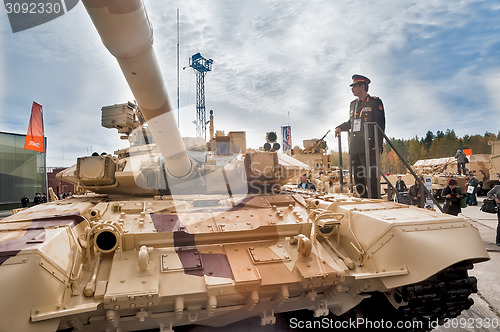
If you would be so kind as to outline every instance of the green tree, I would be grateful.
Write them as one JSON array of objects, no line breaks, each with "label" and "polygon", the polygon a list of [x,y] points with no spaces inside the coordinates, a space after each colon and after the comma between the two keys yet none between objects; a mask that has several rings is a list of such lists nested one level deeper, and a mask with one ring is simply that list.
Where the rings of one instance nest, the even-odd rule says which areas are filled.
[{"label": "green tree", "polygon": [[428,151],[430,147],[433,142],[435,136],[434,135],[431,131],[428,131],[426,134],[425,138],[422,140],[422,144],[423,144],[425,149]]}]

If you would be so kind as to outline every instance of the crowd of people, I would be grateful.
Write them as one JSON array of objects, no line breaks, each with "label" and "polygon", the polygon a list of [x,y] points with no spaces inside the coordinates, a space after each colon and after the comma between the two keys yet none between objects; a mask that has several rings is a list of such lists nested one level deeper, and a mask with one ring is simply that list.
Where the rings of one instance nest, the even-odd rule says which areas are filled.
[{"label": "crowd of people", "polygon": [[[41,193],[37,192],[34,197],[33,200],[33,204],[36,205],[48,202],[48,198],[46,194],[47,193]],[[29,206],[30,201],[27,195],[25,195],[20,199],[22,208],[25,208]],[[59,198],[57,199],[62,199],[73,196],[71,192],[63,192],[62,194],[56,193],[55,195]]]},{"label": "crowd of people", "polygon": [[33,201],[35,205],[36,205],[48,202],[48,199],[46,193],[37,193],[39,192],[35,193],[34,199]]},{"label": "crowd of people", "polygon": [[[42,193],[36,192],[33,201],[34,205],[36,205],[48,202],[48,199],[46,193]],[[26,194],[21,199],[21,204],[23,208],[27,208],[30,201]]]},{"label": "crowd of people", "polygon": [[[459,187],[455,178],[451,178],[449,179],[446,187],[442,190],[441,195],[444,199],[443,212],[455,216],[462,212],[462,208],[469,206],[478,206],[477,195],[481,187],[478,180],[472,171],[469,171],[465,178],[465,188],[461,188]],[[423,208],[425,204],[424,191],[420,184],[420,182],[416,180],[414,185],[411,186],[407,193],[406,193],[407,187],[399,175],[395,187],[398,192],[399,198],[403,195],[407,194],[411,205],[416,205],[421,208]],[[487,197],[492,200],[494,200],[497,205],[497,218],[498,220],[496,238],[496,245],[500,247],[500,185],[496,185],[487,193]]]}]

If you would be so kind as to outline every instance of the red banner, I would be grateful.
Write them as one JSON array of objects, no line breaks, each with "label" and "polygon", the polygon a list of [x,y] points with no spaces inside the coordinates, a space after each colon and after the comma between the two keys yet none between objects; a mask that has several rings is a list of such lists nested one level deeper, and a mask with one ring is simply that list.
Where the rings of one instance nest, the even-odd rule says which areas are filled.
[{"label": "red banner", "polygon": [[40,104],[33,102],[28,130],[26,136],[24,149],[38,151],[43,153],[45,152],[44,145],[43,121],[42,108]]},{"label": "red banner", "polygon": [[472,154],[472,150],[470,149],[463,149],[463,151],[466,155],[467,156],[471,156]]}]

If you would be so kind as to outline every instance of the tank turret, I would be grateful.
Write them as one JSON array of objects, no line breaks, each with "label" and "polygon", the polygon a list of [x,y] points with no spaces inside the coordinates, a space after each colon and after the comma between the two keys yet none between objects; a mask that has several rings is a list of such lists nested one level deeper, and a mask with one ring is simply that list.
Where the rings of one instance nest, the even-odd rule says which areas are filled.
[{"label": "tank turret", "polygon": [[116,58],[148,125],[166,164],[167,171],[174,177],[185,177],[193,171],[193,165],[185,150],[183,142],[173,114],[168,96],[153,48],[153,30],[148,18],[142,1],[129,1],[125,4],[112,1],[90,1],[84,1],[85,7],[93,22],[100,36],[103,43],[112,55]]},{"label": "tank turret", "polygon": [[[131,103],[104,107],[102,111],[102,125],[108,128],[116,128],[131,141],[131,148],[118,152],[118,157],[109,156],[91,156],[79,158],[76,165],[60,173],[57,177],[72,183],[86,190],[106,194],[183,194],[195,192],[213,192],[213,187],[207,188],[208,184],[219,181],[212,178],[221,179],[221,174],[240,191],[248,192],[248,188],[264,187],[269,188],[269,184],[284,184],[288,178],[307,168],[305,164],[285,162],[278,165],[274,160],[280,160],[279,156],[265,157],[260,152],[237,155],[243,150],[235,144],[245,142],[244,135],[233,133],[232,137],[213,137],[212,152],[200,153],[199,148],[188,154],[174,117],[153,48],[153,32],[142,1],[136,0],[125,3],[109,1],[84,1],[85,6],[105,46],[117,60],[137,102],[137,106]],[[265,172],[244,164],[257,164]],[[224,191],[232,190],[226,186],[222,186]],[[267,161],[271,164],[260,164]]]}]

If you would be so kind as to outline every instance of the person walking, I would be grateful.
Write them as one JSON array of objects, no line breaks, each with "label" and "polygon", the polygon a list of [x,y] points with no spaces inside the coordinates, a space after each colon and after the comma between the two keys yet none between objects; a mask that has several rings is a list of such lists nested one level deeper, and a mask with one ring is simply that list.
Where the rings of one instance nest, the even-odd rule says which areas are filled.
[{"label": "person walking", "polygon": [[443,208],[443,212],[453,215],[457,216],[461,211],[461,206],[460,201],[463,196],[461,190],[459,186],[457,186],[457,181],[451,177],[448,182],[448,186],[442,190],[442,196],[446,199]]},{"label": "person walking", "polygon": [[[349,120],[339,125],[335,129],[335,137],[338,137],[342,131],[349,131],[349,150],[351,165],[351,169],[357,190],[361,197],[367,198],[378,198],[377,191],[380,182],[376,162],[376,153],[382,153],[383,136],[379,133],[378,138],[378,143],[379,151],[375,151],[375,135],[374,126],[369,126],[368,131],[368,137],[365,137],[365,123],[370,122],[375,122],[381,129],[383,133],[385,130],[385,115],[383,103],[378,97],[370,96],[368,91],[371,80],[364,76],[356,74],[352,76],[351,91],[357,98],[350,103]],[[369,157],[370,163],[368,166],[369,170],[366,169],[366,162],[367,158],[365,150],[365,141],[368,142]],[[369,171],[371,180],[368,184],[367,177]],[[369,197],[367,186],[370,186],[371,197]]]},{"label": "person walking", "polygon": [[469,206],[474,206],[478,204],[476,195],[479,189],[479,182],[476,177],[472,174],[469,174],[469,179],[466,184],[466,191],[467,189],[466,197],[466,201]]},{"label": "person walking", "polygon": [[487,198],[494,199],[497,204],[498,209],[497,214],[498,222],[497,226],[496,241],[496,245],[500,247],[500,185],[497,185],[491,189],[487,194]]},{"label": "person walking", "polygon": [[420,185],[420,184],[417,179],[416,181],[415,179],[415,184],[411,186],[408,192],[408,196],[410,200],[410,204],[412,205],[416,205],[421,208],[424,208],[425,204],[425,196],[424,187]]}]

